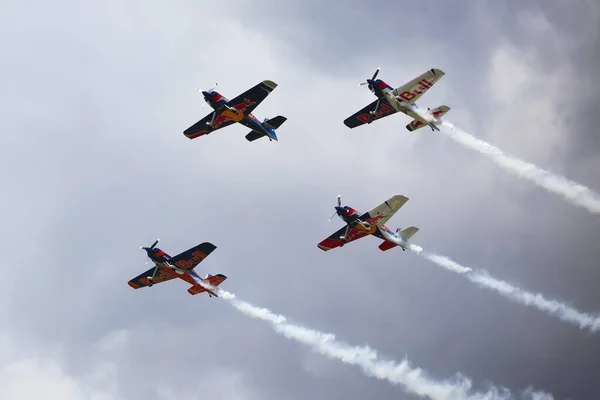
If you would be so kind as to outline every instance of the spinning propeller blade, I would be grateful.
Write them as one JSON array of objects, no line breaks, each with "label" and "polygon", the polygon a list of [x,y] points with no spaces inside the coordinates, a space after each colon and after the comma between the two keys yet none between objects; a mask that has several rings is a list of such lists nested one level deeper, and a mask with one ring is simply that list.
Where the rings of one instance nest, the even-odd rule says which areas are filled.
[{"label": "spinning propeller blade", "polygon": [[[210,94],[216,87],[218,84],[219,83],[215,83],[211,88],[206,91],[207,92]],[[196,90],[200,93],[201,93],[204,91],[201,89]],[[204,109],[206,102],[202,105],[201,109]]]},{"label": "spinning propeller blade", "polygon": [[[206,90],[209,94],[210,93],[215,89],[218,84],[219,83],[215,83],[210,89]],[[203,91],[201,88],[197,90],[199,93],[203,92]]]},{"label": "spinning propeller blade", "polygon": [[[149,248],[150,249],[152,249],[158,244],[159,240],[158,238]],[[141,246],[140,249],[145,249],[145,246]]]},{"label": "spinning propeller blade", "polygon": [[[339,206],[341,206],[341,195],[338,195],[337,200],[338,207]],[[329,219],[330,222],[337,213],[337,209],[336,211]]]},{"label": "spinning propeller blade", "polygon": [[372,80],[376,80],[375,79],[378,74],[380,70],[380,68],[378,67],[375,72],[372,78]]},{"label": "spinning propeller blade", "polygon": [[[372,81],[375,80],[380,70],[380,68],[378,67],[370,80]],[[366,80],[368,81],[362,82],[358,85],[360,86],[361,85],[367,85],[365,84],[371,85],[371,82],[370,84],[369,79]]]}]

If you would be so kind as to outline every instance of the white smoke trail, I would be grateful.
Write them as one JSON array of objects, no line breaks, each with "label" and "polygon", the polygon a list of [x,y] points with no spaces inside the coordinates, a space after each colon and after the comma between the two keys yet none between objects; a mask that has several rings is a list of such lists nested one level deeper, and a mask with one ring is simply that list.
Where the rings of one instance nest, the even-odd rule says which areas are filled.
[{"label": "white smoke trail", "polygon": [[579,311],[574,308],[556,300],[549,300],[539,293],[532,293],[501,280],[493,277],[487,272],[477,272],[468,267],[463,266],[446,257],[432,253],[424,252],[420,246],[411,245],[410,249],[436,264],[450,271],[464,276],[472,282],[483,288],[492,290],[511,300],[525,305],[534,307],[543,312],[553,317],[556,317],[563,321],[579,327],[580,330],[587,329],[594,333],[600,331],[600,316]]},{"label": "white smoke trail", "polygon": [[[441,131],[453,139],[466,147],[473,149],[487,156],[499,166],[509,172],[515,173],[518,177],[527,179],[550,192],[561,195],[574,205],[582,207],[593,213],[600,213],[600,195],[587,187],[570,180],[566,178],[543,169],[533,164],[505,154],[498,148],[465,132],[448,122],[438,120],[437,124]],[[415,107],[414,110],[423,118],[430,122],[436,119],[425,110]]]},{"label": "white smoke trail", "polygon": [[[325,333],[288,323],[285,317],[274,313],[270,309],[257,307],[247,302],[237,299],[233,294],[218,288],[212,287],[205,282],[197,281],[200,285],[211,290],[224,299],[229,300],[234,307],[245,315],[270,323],[276,333],[309,346],[314,350],[330,358],[336,359],[350,365],[359,366],[366,375],[377,379],[386,380],[392,384],[402,386],[404,390],[410,393],[435,400],[445,400],[449,399],[458,400],[506,400],[515,398],[508,389],[492,386],[485,392],[472,392],[472,379],[459,374],[450,379],[441,381],[431,378],[423,369],[411,366],[410,362],[405,358],[400,362],[380,359],[376,351],[368,347],[352,346],[336,339],[333,334]],[[535,391],[531,388],[527,388],[522,395],[533,400],[553,400],[553,396],[547,393]]]}]

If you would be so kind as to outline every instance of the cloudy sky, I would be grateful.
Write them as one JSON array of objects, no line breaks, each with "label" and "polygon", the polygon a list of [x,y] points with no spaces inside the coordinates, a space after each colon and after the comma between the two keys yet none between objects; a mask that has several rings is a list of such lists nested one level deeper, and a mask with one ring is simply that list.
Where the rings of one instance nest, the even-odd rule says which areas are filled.
[{"label": "cloudy sky", "polygon": [[[126,282],[148,268],[141,247],[161,238],[160,247],[173,255],[206,240],[219,247],[196,271],[229,276],[223,287],[243,299],[287,316],[296,323],[330,333],[349,343],[372,346],[390,359],[407,358],[440,380],[460,372],[472,378],[477,389],[493,383],[518,393],[530,386],[551,393],[555,399],[592,399],[600,390],[600,337],[483,290],[412,252],[380,251],[373,237],[324,254],[315,245],[343,225],[339,219],[328,221],[339,193],[344,202],[364,212],[397,193],[411,198],[389,223],[390,227],[420,226],[415,244],[587,312],[600,312],[599,217],[502,170],[481,155],[428,128],[410,134],[404,127],[411,119],[401,114],[350,131],[341,121],[374,99],[361,82],[381,66],[380,77],[395,88],[433,67],[447,73],[418,103],[422,106],[450,105],[448,121],[510,153],[600,191],[600,140],[598,135],[600,40],[600,5],[594,0],[509,2],[477,1],[370,2],[359,0],[326,3],[310,0],[201,2],[188,0],[83,2],[66,0],[58,2],[3,2],[0,17],[2,56],[1,150],[3,278],[0,282],[0,398],[107,399],[330,399],[416,399],[398,387],[363,375],[359,369],[329,359],[275,333],[267,324],[244,316],[222,299],[188,295],[186,283],[177,281],[133,291]],[[282,114],[289,119],[278,131],[280,142],[244,140],[247,128],[237,125],[193,141],[181,132],[208,113],[197,90],[219,82],[218,90],[230,99],[266,78],[280,85],[254,112],[260,119]]]}]

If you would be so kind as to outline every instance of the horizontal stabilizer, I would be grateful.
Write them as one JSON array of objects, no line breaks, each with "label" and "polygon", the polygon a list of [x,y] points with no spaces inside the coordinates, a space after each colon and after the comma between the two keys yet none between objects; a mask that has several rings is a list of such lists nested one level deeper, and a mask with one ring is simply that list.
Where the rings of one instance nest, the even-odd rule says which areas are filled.
[{"label": "horizontal stabilizer", "polygon": [[251,142],[265,136],[265,134],[264,133],[252,130],[252,131],[245,136],[247,140]]},{"label": "horizontal stabilizer", "polygon": [[387,240],[385,240],[378,246],[380,250],[385,251],[386,251],[397,246],[396,244]]},{"label": "horizontal stabilizer", "polygon": [[[450,110],[450,107],[446,106],[445,104],[434,109],[429,111],[429,112],[434,118],[438,120]],[[412,131],[428,126],[427,124],[415,119],[410,123],[406,126],[407,130],[412,132]]]},{"label": "horizontal stabilizer", "polygon": [[288,119],[285,117],[281,116],[277,116],[271,119],[266,119],[263,123],[265,126],[271,129],[277,129]]},{"label": "horizontal stabilizer", "polygon": [[[221,274],[213,275],[208,275],[204,280],[207,284],[214,287],[218,287],[223,281],[227,279],[226,275]],[[206,288],[199,284],[193,286],[188,289],[188,291],[191,295],[195,295],[207,291]],[[219,297],[216,294],[214,295]]]},{"label": "horizontal stabilizer", "polygon": [[206,291],[206,289],[200,285],[196,285],[189,288],[188,291],[191,295],[195,295]]},{"label": "horizontal stabilizer", "polygon": [[407,241],[415,234],[419,231],[419,228],[412,226],[411,226],[400,231],[398,234],[401,238]]}]

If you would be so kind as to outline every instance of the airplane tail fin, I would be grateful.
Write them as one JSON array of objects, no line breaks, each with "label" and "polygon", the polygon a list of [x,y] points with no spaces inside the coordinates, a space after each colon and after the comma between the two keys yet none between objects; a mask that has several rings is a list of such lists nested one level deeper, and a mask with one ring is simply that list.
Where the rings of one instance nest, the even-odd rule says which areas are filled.
[{"label": "airplane tail fin", "polygon": [[[434,109],[429,111],[434,118],[438,120],[450,110],[450,107],[446,106],[445,104]],[[423,122],[416,119],[409,123],[406,127],[407,130],[412,132],[413,131],[429,125]]]}]

